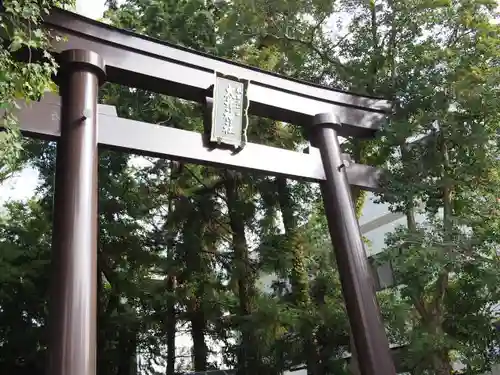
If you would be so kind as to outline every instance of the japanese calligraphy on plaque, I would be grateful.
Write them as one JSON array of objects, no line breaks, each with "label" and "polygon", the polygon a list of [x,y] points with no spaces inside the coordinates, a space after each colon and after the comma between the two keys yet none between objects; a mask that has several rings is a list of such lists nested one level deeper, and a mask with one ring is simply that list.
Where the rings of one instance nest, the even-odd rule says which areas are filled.
[{"label": "japanese calligraphy on plaque", "polygon": [[248,123],[248,105],[249,103],[247,93],[249,81],[237,79],[237,78],[216,73],[216,81],[214,87],[213,100],[212,121],[210,141],[219,144],[229,145],[238,148],[242,148],[246,143],[246,131]]}]

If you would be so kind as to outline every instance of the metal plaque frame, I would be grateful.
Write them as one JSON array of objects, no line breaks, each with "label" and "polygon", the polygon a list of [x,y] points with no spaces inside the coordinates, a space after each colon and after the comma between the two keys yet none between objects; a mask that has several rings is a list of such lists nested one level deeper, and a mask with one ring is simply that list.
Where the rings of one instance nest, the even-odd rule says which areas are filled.
[{"label": "metal plaque frame", "polygon": [[[241,149],[245,146],[247,142],[248,112],[249,105],[248,94],[249,81],[235,77],[216,72],[215,77],[215,83],[213,91],[213,99],[211,122],[210,141],[217,144],[223,144],[233,146],[234,148]],[[218,116],[221,105],[221,99],[222,80],[236,83],[242,86],[241,101],[239,111],[240,113],[233,116],[236,118],[240,117],[240,123],[238,127],[237,133],[232,136],[229,134],[220,134],[223,129],[219,129],[219,126],[224,128],[224,125],[218,123],[224,119],[219,119]]]}]

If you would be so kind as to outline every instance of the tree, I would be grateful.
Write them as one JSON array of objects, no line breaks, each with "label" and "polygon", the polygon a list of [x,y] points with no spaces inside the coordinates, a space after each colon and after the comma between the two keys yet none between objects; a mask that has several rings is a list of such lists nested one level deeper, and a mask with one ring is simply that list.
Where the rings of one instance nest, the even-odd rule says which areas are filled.
[{"label": "tree", "polygon": [[46,218],[46,212],[37,200],[30,200],[26,204],[18,203],[12,203],[6,206],[6,211],[2,217],[0,228],[0,267],[2,271],[0,281],[2,288],[0,295],[0,339],[2,343],[0,351],[0,368],[2,372],[25,374],[43,374],[44,358],[41,349],[46,347],[46,341],[43,329],[46,319],[48,280],[50,265],[50,256],[47,250],[50,245],[50,226]]},{"label": "tree", "polygon": [[[394,292],[410,311],[404,318],[406,326],[399,324],[404,336],[403,343],[407,345],[405,363],[416,373],[451,374],[453,361],[460,360],[468,373],[483,373],[497,360],[491,350],[498,342],[498,336],[492,325],[492,306],[498,302],[498,260],[495,250],[497,239],[492,232],[496,225],[497,185],[498,163],[496,156],[499,102],[493,94],[498,84],[498,56],[499,28],[491,21],[495,4],[487,1],[451,1],[439,3],[417,3],[411,8],[388,3],[390,11],[380,10],[378,18],[391,34],[381,40],[394,39],[393,54],[397,54],[399,60],[393,60],[395,72],[393,86],[400,91],[395,117],[385,131],[389,175],[388,190],[382,200],[390,203],[393,210],[406,213],[408,225],[387,238],[388,250],[384,260],[392,262],[398,287]],[[418,133],[425,137],[408,145],[407,139]],[[409,37],[414,42],[401,49],[397,44]],[[422,207],[420,214],[426,221],[419,224],[415,215],[419,214],[417,207]]]},{"label": "tree", "polygon": [[[404,366],[416,373],[450,374],[453,356],[460,358],[470,374],[486,370],[497,359],[492,349],[499,341],[491,326],[491,305],[498,301],[497,217],[498,177],[497,144],[498,28],[489,21],[493,3],[484,0],[372,2],[354,0],[335,2],[320,0],[269,1],[129,0],[120,5],[112,2],[107,17],[114,25],[301,79],[395,99],[395,113],[377,140],[358,142],[348,140],[342,145],[358,161],[387,167],[391,179],[381,199],[408,216],[408,227],[389,236],[384,260],[392,261],[399,286],[379,294],[391,342],[404,344]],[[100,154],[99,333],[99,374],[112,374],[157,373],[159,368],[168,375],[177,371],[232,367],[242,374],[256,372],[273,375],[302,366],[312,375],[340,374],[348,371],[344,357],[352,343],[319,191],[314,185],[157,159],[136,160],[130,156],[107,151]],[[10,203],[0,226],[0,268],[4,269],[0,299],[0,370],[39,372],[45,343],[43,333],[49,246],[55,149],[53,143],[29,142],[25,148],[28,161],[41,172],[42,181],[36,195],[27,203]],[[107,84],[101,91],[101,101],[116,106],[121,116],[189,130],[204,131],[203,107],[154,93]],[[307,145],[305,132],[289,124],[251,117],[249,141],[297,150]],[[180,333],[188,333],[193,342],[186,355],[180,348]],[[269,291],[259,287],[262,273],[276,276]],[[351,16],[333,30],[324,27],[347,12]],[[408,146],[408,137],[427,131],[425,140]],[[428,223],[418,223],[417,208],[422,206]],[[353,191],[360,212],[364,196]],[[16,337],[9,324],[24,333]]]},{"label": "tree", "polygon": [[[56,1],[52,0],[44,0],[40,1],[30,0],[5,0],[0,3],[0,62],[2,69],[0,76],[0,91],[2,118],[0,126],[5,129],[0,135],[0,181],[4,180],[14,171],[18,170],[22,163],[21,159],[22,141],[17,124],[16,110],[19,109],[16,101],[20,99],[27,100],[37,100],[47,91],[54,91],[55,87],[51,77],[56,73],[57,65],[53,57],[47,52],[50,48],[50,35],[42,28],[41,20],[51,7],[73,5],[73,0]],[[42,59],[38,54],[42,51]]]}]

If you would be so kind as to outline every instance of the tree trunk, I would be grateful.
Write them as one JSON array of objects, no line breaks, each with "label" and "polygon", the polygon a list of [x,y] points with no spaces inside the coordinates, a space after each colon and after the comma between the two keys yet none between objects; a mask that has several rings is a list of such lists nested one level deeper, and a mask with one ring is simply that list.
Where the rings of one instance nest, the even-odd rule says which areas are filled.
[{"label": "tree trunk", "polygon": [[191,324],[191,335],[193,342],[192,352],[193,366],[196,371],[206,371],[208,350],[205,340],[206,321],[203,303],[203,299],[205,292],[205,276],[206,268],[203,261],[204,239],[204,224],[203,205],[199,200],[191,205],[190,210],[186,212],[187,218],[183,231],[185,264],[185,275],[182,282],[186,282],[195,289],[194,295],[189,295],[187,303],[189,320]]},{"label": "tree trunk", "polygon": [[206,322],[204,307],[202,303],[205,289],[205,282],[203,262],[203,218],[196,216],[194,225],[191,227],[195,235],[193,239],[195,246],[191,246],[188,250],[190,252],[189,263],[191,270],[191,276],[195,276],[193,281],[197,284],[195,295],[193,298],[190,317],[191,325],[191,332],[193,343],[193,361],[195,371],[206,371],[208,350],[205,340]]},{"label": "tree trunk", "polygon": [[198,297],[195,305],[195,310],[192,312],[190,322],[191,320],[191,334],[193,342],[193,353],[194,371],[207,371],[207,361],[208,349],[205,340],[206,321],[204,312],[199,303],[199,299],[202,297]]},{"label": "tree trunk", "polygon": [[175,300],[174,295],[176,287],[176,278],[172,275],[168,275],[167,280],[167,290],[168,294],[167,301],[167,307],[165,327],[166,331],[167,357],[166,375],[175,375],[176,349],[175,351],[176,339],[176,319],[177,321],[175,306]]},{"label": "tree trunk", "polygon": [[349,371],[350,375],[360,375],[358,358],[357,353],[357,351],[354,344],[354,339],[352,334],[352,330],[349,328],[350,341],[351,355],[351,360],[349,364]]},{"label": "tree trunk", "polygon": [[136,360],[137,356],[137,339],[136,330],[132,327],[124,327],[120,330],[119,337],[119,341],[118,366],[117,375],[137,375],[137,364]]},{"label": "tree trunk", "polygon": [[453,372],[453,370],[448,353],[443,351],[443,352],[435,354],[432,359],[434,370],[436,375],[451,375]]},{"label": "tree trunk", "polygon": [[[100,273],[101,276],[98,280],[98,296],[99,300],[98,309],[98,329],[97,338],[98,342],[97,359],[97,374],[102,375],[107,375],[115,372],[114,355],[114,349],[111,349],[109,343],[116,339],[116,332],[110,332],[109,328],[105,328],[113,325],[112,315],[119,311],[120,305],[119,293],[114,285],[112,284],[107,301],[104,294],[104,289],[102,281],[102,273]],[[100,265],[99,269],[102,271],[104,268],[101,256],[98,261]],[[104,274],[111,284],[110,273]]]},{"label": "tree trunk", "polygon": [[247,322],[252,313],[252,301],[254,293],[253,277],[245,234],[245,218],[241,209],[239,209],[238,204],[241,198],[238,192],[238,180],[228,171],[225,182],[227,201],[230,221],[230,225],[232,232],[232,244],[234,252],[234,276],[237,280],[240,315],[243,322],[241,325],[241,344],[238,356],[238,364],[237,375],[249,375],[258,372],[259,366],[257,351],[257,341],[254,336],[252,329]]},{"label": "tree trunk", "polygon": [[97,351],[96,355],[97,363],[97,375],[105,374],[106,370],[104,364],[104,359],[105,357],[104,352],[106,345],[106,336],[104,328],[105,326],[104,321],[106,317],[106,299],[104,294],[103,281],[103,276],[102,271],[100,265],[100,260],[98,257],[98,267],[97,290],[97,302],[98,300],[97,309],[98,318],[97,321]]},{"label": "tree trunk", "polygon": [[167,350],[167,354],[166,375],[174,375],[176,362],[176,327],[177,329],[176,299],[175,295],[177,287],[177,275],[171,268],[174,261],[175,233],[170,233],[170,220],[172,220],[174,211],[174,198],[173,200],[174,183],[181,175],[183,164],[178,164],[171,160],[169,163],[170,170],[170,174],[168,192],[168,206],[166,227],[167,231],[166,243],[168,251],[167,257],[168,263],[166,283],[167,295],[167,300],[165,330]]},{"label": "tree trunk", "polygon": [[[293,253],[293,263],[290,278],[294,303],[299,307],[306,311],[311,310],[311,301],[309,291],[309,279],[305,261],[304,246],[303,241],[298,231],[293,199],[285,178],[277,178],[278,193],[278,197],[287,239],[286,240],[287,251]],[[304,353],[306,360],[308,375],[316,375],[318,372],[318,364],[319,362],[318,349],[314,333],[315,326],[307,321],[303,322],[302,332],[304,343]]]}]

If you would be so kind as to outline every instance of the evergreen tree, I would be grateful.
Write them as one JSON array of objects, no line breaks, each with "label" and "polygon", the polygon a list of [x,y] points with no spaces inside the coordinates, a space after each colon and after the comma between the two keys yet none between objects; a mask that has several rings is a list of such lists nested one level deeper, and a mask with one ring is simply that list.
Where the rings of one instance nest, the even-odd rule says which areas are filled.
[{"label": "evergreen tree", "polygon": [[[343,145],[356,161],[386,167],[389,178],[379,199],[407,216],[408,225],[389,235],[381,261],[391,261],[398,286],[378,293],[391,343],[403,345],[402,366],[416,374],[452,374],[452,361],[460,360],[469,374],[483,373],[497,361],[498,334],[491,325],[499,298],[498,229],[498,94],[498,25],[493,22],[495,2],[486,0],[339,1],[311,0],[276,1],[128,0],[120,4],[113,3],[105,17],[116,26],[296,78],[395,100],[394,114],[375,141],[346,141]],[[150,158],[137,159],[127,155],[103,150],[99,163],[99,374],[126,375],[164,373],[171,375],[179,371],[233,368],[240,374],[258,373],[276,375],[293,368],[305,368],[309,374],[322,375],[352,372],[343,357],[351,351],[350,332],[318,187],[311,184]],[[24,158],[40,172],[41,181],[36,194],[25,202],[9,202],[0,214],[0,373],[43,373],[47,287],[50,270],[50,245],[55,148],[53,143],[27,141]],[[150,92],[107,84],[101,91],[101,102],[116,106],[120,116],[203,133],[203,106]],[[307,144],[306,133],[292,125],[251,116],[249,141],[298,151]],[[5,82],[20,82],[21,69],[40,69],[20,92],[15,83],[4,86],[8,114],[17,96],[33,99],[49,85],[54,66],[14,64]],[[21,25],[23,6],[36,3],[36,22],[42,9],[53,2],[3,2],[13,8],[6,14]],[[190,336],[193,346],[183,352],[179,335]],[[365,195],[353,191],[360,214]],[[262,288],[262,281],[272,274],[271,288]],[[47,48],[45,35],[36,41]],[[425,138],[410,144],[411,138],[419,135]],[[3,160],[2,171],[13,167]],[[4,55],[13,62],[13,50]]]}]

